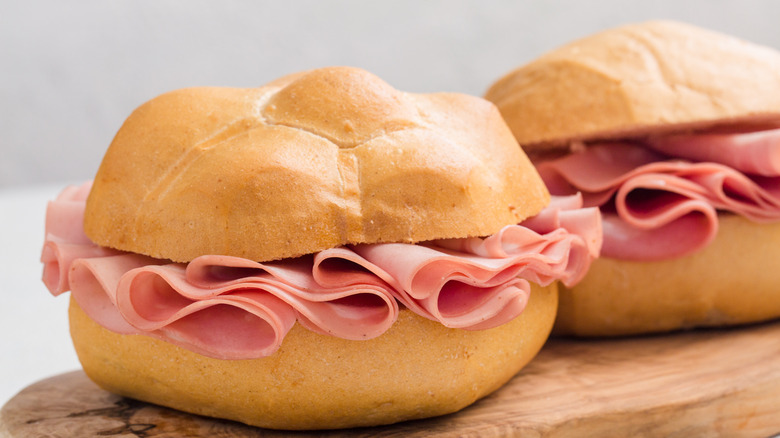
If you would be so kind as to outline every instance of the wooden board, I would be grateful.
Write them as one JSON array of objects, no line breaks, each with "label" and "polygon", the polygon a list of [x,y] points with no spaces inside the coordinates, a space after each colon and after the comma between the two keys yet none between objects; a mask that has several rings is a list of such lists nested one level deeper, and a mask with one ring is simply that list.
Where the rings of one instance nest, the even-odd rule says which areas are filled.
[{"label": "wooden board", "polygon": [[[327,432],[299,432],[293,436],[413,437],[424,436],[550,436],[685,436],[770,436],[780,431],[780,322],[728,330],[705,330],[668,335],[616,340],[583,341],[556,339],[549,342],[536,359],[502,389],[462,411],[453,415],[375,428]],[[262,430],[235,423],[199,417],[115,396],[98,389],[80,370],[53,377],[29,386],[6,404],[0,412],[0,437],[76,436],[141,437],[266,437],[287,436],[291,433]]]}]

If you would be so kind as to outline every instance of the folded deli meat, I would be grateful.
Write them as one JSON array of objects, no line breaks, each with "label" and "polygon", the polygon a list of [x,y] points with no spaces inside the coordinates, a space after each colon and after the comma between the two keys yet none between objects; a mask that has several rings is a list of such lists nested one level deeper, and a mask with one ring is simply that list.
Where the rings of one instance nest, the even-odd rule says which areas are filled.
[{"label": "folded deli meat", "polygon": [[544,212],[519,225],[509,226],[486,238],[451,239],[417,244],[390,243],[339,247],[292,259],[260,263],[232,256],[204,255],[184,264],[101,247],[91,242],[82,231],[84,205],[91,186],[90,182],[78,187],[69,187],[48,205],[46,224],[46,238],[42,254],[44,282],[54,296],[70,290],[81,308],[95,321],[109,330],[123,334],[148,334],[208,356],[224,359],[260,358],[272,354],[296,321],[312,331],[348,339],[368,339],[381,335],[393,325],[401,306],[448,327],[477,330],[498,326],[518,316],[527,304],[531,282],[545,285],[557,280],[569,285],[581,280],[601,245],[600,214],[595,208],[582,209],[580,196],[557,197]]},{"label": "folded deli meat", "polygon": [[602,256],[630,260],[659,260],[690,254],[704,247],[715,237],[718,227],[718,211],[734,213],[760,223],[780,221],[780,128],[753,132],[694,134],[663,136],[640,142],[596,142],[564,157],[540,163],[536,167],[553,195],[582,192],[585,206],[600,206],[603,214],[603,243]]}]

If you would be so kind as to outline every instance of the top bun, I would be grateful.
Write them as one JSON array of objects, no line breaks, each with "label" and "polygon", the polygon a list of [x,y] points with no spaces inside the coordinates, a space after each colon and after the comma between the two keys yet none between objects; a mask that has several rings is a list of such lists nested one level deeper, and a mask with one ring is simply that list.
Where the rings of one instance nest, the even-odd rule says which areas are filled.
[{"label": "top bun", "polygon": [[164,94],[138,107],[123,124],[103,159],[85,209],[85,232],[100,245],[185,263],[203,254],[224,254],[262,261],[298,256],[346,244],[386,242],[408,242],[487,235],[539,212],[550,201],[546,189],[492,103],[475,97],[448,93],[417,95],[397,91],[378,78],[358,68],[336,67],[295,74],[254,89],[216,88],[190,88]]},{"label": "top bun", "polygon": [[486,92],[486,98],[496,103],[520,144],[529,151],[558,146],[573,141],[639,136],[649,132],[703,129],[715,125],[780,125],[780,52],[690,25],[666,21],[654,21],[608,30],[574,42],[549,53],[501,78]]}]

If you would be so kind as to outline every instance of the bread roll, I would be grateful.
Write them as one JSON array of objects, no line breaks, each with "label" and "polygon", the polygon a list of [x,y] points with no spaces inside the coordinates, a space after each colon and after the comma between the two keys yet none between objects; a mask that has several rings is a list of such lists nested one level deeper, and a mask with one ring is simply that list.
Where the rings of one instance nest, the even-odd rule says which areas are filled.
[{"label": "bread roll", "polygon": [[342,67],[321,69],[292,76],[255,89],[193,88],[167,93],[144,104],[129,116],[110,146],[97,173],[85,215],[85,230],[90,239],[99,245],[185,263],[202,254],[223,254],[264,261],[293,257],[347,244],[386,242],[408,242],[487,235],[539,212],[549,201],[549,195],[535,170],[521,151],[494,106],[479,98],[457,94],[416,95],[397,91],[372,74],[359,69]]},{"label": "bread roll", "polygon": [[774,319],[780,316],[780,269],[776,268],[780,256],[780,224],[757,224],[736,215],[721,214],[718,234],[713,242],[704,249],[685,257],[659,261],[645,262],[601,258],[594,262],[585,278],[573,288],[560,287],[560,308],[554,331],[557,335],[608,336],[664,332],[684,328],[734,325]]},{"label": "bread roll", "polygon": [[519,142],[530,155],[551,148],[564,147],[574,141],[634,137],[671,131],[702,129],[710,126],[739,124],[780,126],[780,54],[776,50],[687,24],[670,21],[652,21],[610,29],[575,41],[550,52],[502,77],[489,88],[485,97],[496,104]]}]

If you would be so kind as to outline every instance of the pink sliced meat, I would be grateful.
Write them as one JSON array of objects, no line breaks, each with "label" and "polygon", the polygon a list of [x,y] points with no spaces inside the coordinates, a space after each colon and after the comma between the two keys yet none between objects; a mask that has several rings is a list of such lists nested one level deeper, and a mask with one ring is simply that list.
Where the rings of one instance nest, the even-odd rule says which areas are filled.
[{"label": "pink sliced meat", "polygon": [[69,271],[69,283],[73,297],[79,305],[95,322],[112,331],[123,334],[136,334],[141,332],[138,328],[132,325],[124,316],[117,305],[117,290],[122,276],[130,270],[165,262],[136,254],[125,253],[115,255],[76,259],[71,263]]},{"label": "pink sliced meat", "polygon": [[69,189],[50,205],[46,241],[42,255],[45,283],[54,295],[70,289],[74,298],[92,319],[111,331],[124,334],[142,334],[162,339],[204,355],[225,359],[264,357],[276,351],[295,321],[315,332],[353,340],[368,339],[381,335],[396,321],[400,305],[447,326],[474,330],[498,326],[518,316],[526,305],[530,291],[529,280],[543,285],[559,279],[570,284],[581,279],[601,245],[598,209],[582,209],[579,197],[559,199],[545,212],[525,225],[509,226],[490,238],[454,239],[421,245],[381,244],[334,248],[301,258],[263,263],[230,256],[204,255],[185,265],[99,247],[84,237],[81,224],[88,184],[79,190]]},{"label": "pink sliced meat", "polygon": [[780,176],[780,128],[755,132],[733,133],[693,134],[665,136],[651,139],[647,143],[653,149],[674,157],[684,158],[700,162],[711,162],[723,164],[745,173],[767,176]]},{"label": "pink sliced meat", "polygon": [[[672,258],[692,253],[706,246],[715,237],[718,227],[717,211],[731,212],[761,223],[780,221],[780,176],[747,175],[725,164],[672,159],[637,143],[593,143],[583,150],[555,160],[538,163],[537,167],[551,193],[559,195],[581,192],[586,206],[598,206],[602,208],[604,230],[602,256],[631,260],[658,260]],[[765,137],[756,136],[760,144],[742,149],[764,151]],[[731,134],[745,141],[745,134]]]},{"label": "pink sliced meat", "polygon": [[[305,257],[274,262],[260,263],[236,257],[207,255],[196,258],[179,274],[167,277],[164,282],[173,290],[165,289],[162,293],[195,301],[206,301],[249,291],[267,294],[285,303],[294,310],[298,321],[311,330],[324,334],[355,340],[374,338],[385,332],[394,322],[398,313],[398,306],[388,285],[377,277],[358,270],[344,272],[345,283],[341,285],[319,284],[312,274],[312,257]],[[160,300],[150,296],[135,296],[135,302],[128,301],[135,291],[144,287],[135,287],[128,282],[121,284],[119,293],[128,296],[127,306],[137,308]],[[131,273],[128,277],[152,274],[148,272],[136,274]],[[167,276],[159,267],[157,277]],[[156,287],[161,290],[163,281]]]},{"label": "pink sliced meat", "polygon": [[[398,298],[405,305],[450,327],[469,329],[494,327],[506,322],[503,306],[521,311],[527,301],[529,290],[528,281],[546,286],[557,279],[571,286],[582,279],[593,259],[598,256],[601,243],[600,215],[593,209],[581,209],[581,199],[576,196],[554,199],[550,207],[533,219],[518,225],[507,226],[495,234],[486,238],[448,239],[420,245],[411,251],[398,244],[356,246],[355,251],[372,263],[383,268],[397,283],[396,288],[402,295]],[[401,264],[393,262],[400,258],[406,258],[410,262]]]},{"label": "pink sliced meat", "polygon": [[[509,313],[511,319],[521,313],[527,301],[530,288],[526,281],[516,277],[519,269],[511,265],[506,258],[502,264],[498,259],[483,258],[479,260],[442,249],[420,245],[393,244],[361,245],[354,248],[355,252],[367,261],[366,268],[381,275],[389,275],[400,302],[417,313],[440,322],[447,327],[482,329],[508,322],[506,310],[513,309]],[[496,320],[499,315],[504,317]]]},{"label": "pink sliced meat", "polygon": [[100,257],[106,257],[117,254],[119,252],[107,248],[86,244],[70,243],[61,239],[57,236],[49,234],[44,245],[41,256],[41,261],[44,265],[43,276],[43,282],[52,293],[56,296],[71,289],[68,279],[69,278],[68,271],[74,262],[79,259],[88,259]]},{"label": "pink sliced meat", "polygon": [[41,261],[44,265],[43,282],[55,296],[71,289],[68,283],[68,270],[75,259],[107,256],[119,253],[111,249],[100,247],[93,244],[84,233],[83,228],[84,206],[92,185],[91,181],[78,186],[68,186],[60,193],[55,201],[51,201],[47,207],[45,225],[45,241],[41,256]]}]

